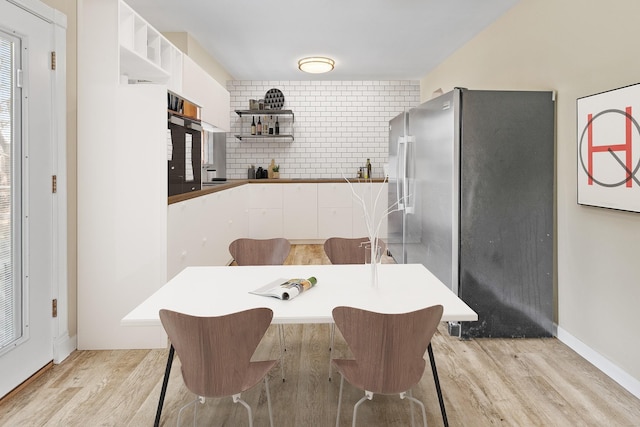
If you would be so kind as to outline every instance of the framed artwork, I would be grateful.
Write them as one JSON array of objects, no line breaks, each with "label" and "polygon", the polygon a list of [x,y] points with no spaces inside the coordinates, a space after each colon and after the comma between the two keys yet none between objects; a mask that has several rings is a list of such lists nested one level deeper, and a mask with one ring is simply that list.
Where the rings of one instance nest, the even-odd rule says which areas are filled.
[{"label": "framed artwork", "polygon": [[640,211],[640,84],[636,84],[577,99],[577,199],[579,204],[609,208],[636,212]]}]

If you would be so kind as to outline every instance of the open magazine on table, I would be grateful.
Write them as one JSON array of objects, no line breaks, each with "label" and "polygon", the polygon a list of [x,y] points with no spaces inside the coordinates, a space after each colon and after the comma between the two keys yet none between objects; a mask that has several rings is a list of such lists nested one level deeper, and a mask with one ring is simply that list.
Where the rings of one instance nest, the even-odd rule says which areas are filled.
[{"label": "open magazine on table", "polygon": [[313,287],[317,283],[317,279],[315,277],[311,277],[307,279],[296,278],[294,279],[278,279],[250,292],[253,294],[278,298],[284,300],[289,300],[294,298],[301,293]]}]

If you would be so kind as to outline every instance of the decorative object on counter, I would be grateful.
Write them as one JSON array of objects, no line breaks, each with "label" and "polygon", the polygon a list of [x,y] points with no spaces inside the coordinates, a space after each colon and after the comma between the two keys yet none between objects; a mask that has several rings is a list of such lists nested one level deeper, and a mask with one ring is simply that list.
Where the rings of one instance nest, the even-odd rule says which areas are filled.
[{"label": "decorative object on counter", "polygon": [[265,179],[269,178],[268,172],[268,168],[264,168],[260,166],[255,170],[255,174],[254,178],[257,179]]},{"label": "decorative object on counter", "polygon": [[273,172],[272,178],[275,179],[279,179],[280,177],[279,169],[279,165],[276,165],[272,168]]},{"label": "decorative object on counter", "polygon": [[279,110],[283,108],[285,100],[283,93],[279,89],[273,88],[266,92],[264,101],[266,106],[273,110]]},{"label": "decorative object on counter", "polygon": [[256,177],[256,170],[254,165],[250,165],[250,166],[248,169],[248,179],[255,179]]},{"label": "decorative object on counter", "polygon": [[275,169],[275,161],[273,158],[267,169],[268,173],[268,177],[269,179],[273,178],[273,174]]},{"label": "decorative object on counter", "polygon": [[372,177],[372,166],[369,158],[367,158],[366,163],[366,177],[367,179],[371,179]]}]

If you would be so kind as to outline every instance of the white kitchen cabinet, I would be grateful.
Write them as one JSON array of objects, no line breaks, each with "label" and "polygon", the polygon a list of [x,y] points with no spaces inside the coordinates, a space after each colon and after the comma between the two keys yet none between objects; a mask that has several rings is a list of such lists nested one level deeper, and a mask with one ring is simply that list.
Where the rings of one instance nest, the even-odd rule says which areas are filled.
[{"label": "white kitchen cabinet", "polygon": [[353,212],[352,191],[347,183],[320,183],[318,186],[318,238],[325,239],[331,237],[351,237],[353,228]]},{"label": "white kitchen cabinet", "polygon": [[189,57],[183,53],[124,2],[120,0],[118,18],[119,64],[119,74],[124,83],[131,81],[164,84],[169,90],[202,108],[200,119],[226,132],[230,131],[230,95],[228,91]]},{"label": "white kitchen cabinet", "polygon": [[179,94],[186,99],[195,104],[201,107],[201,119],[206,122],[226,132],[230,132],[230,94],[225,88],[206,72],[190,58],[185,55],[182,63],[183,67],[182,74],[182,90]]},{"label": "white kitchen cabinet", "polygon": [[166,339],[162,327],[122,327],[119,322],[132,308],[166,283],[167,261],[167,244],[166,87],[162,84],[120,84],[123,63],[118,53],[120,46],[119,22],[122,3],[117,1],[85,0],[78,12],[78,63],[77,232],[78,261],[77,272],[77,329],[78,349],[124,349],[166,347]]},{"label": "white kitchen cabinet", "polygon": [[226,264],[232,260],[231,256],[228,251],[229,244],[235,239],[248,237],[249,221],[247,204],[249,189],[246,185],[219,192],[225,195],[216,206],[216,209],[222,212],[224,224],[219,226],[224,230],[225,248],[225,261],[222,263]]},{"label": "white kitchen cabinet", "polygon": [[[384,238],[387,234],[387,227],[386,212],[388,208],[387,204],[388,196],[387,183],[363,183],[353,183],[353,189],[357,196],[363,200],[367,210],[371,216],[371,220],[377,225],[380,224],[378,236]],[[366,224],[363,204],[359,201],[357,197],[353,197],[353,222],[352,233],[353,237],[362,237],[369,236]]]},{"label": "white kitchen cabinet", "polygon": [[246,186],[241,186],[168,205],[167,272],[167,280],[171,278],[188,266],[209,265],[227,265],[232,259],[228,249],[230,243],[238,238],[247,236],[248,228],[248,221],[246,205]]},{"label": "white kitchen cabinet", "polygon": [[283,189],[281,184],[260,184],[256,183],[248,185],[249,238],[267,238],[282,237],[284,232],[283,227]]},{"label": "white kitchen cabinet", "polygon": [[119,75],[128,80],[133,80],[171,85],[180,79],[182,55],[180,51],[128,5],[120,0],[117,26],[118,30],[119,52]]},{"label": "white kitchen cabinet", "polygon": [[375,207],[375,214],[373,218],[376,222],[382,220],[378,236],[386,236],[387,224],[384,218],[387,207],[387,183],[370,183],[366,182],[350,184],[346,183],[324,183],[318,184],[318,238],[325,239],[331,237],[359,237],[368,236],[363,207],[356,196],[362,198],[370,212]]},{"label": "white kitchen cabinet", "polygon": [[317,184],[309,183],[297,183],[293,184],[282,184],[283,190],[283,221],[284,237],[291,240],[300,240],[317,239],[318,235],[318,207]]},{"label": "white kitchen cabinet", "polygon": [[[78,12],[78,76],[77,222],[78,236],[77,306],[77,349],[111,349],[166,348],[166,336],[161,326],[123,328],[119,322],[132,308],[166,283],[167,273],[179,267],[177,263],[168,268],[167,149],[167,88],[182,89],[182,53],[122,1],[83,0]],[[196,256],[195,245],[182,242],[187,255],[197,262],[204,262],[204,252]],[[188,209],[182,212],[187,222],[198,216],[197,210]],[[221,122],[224,129],[229,127],[229,109],[227,100],[226,119]],[[210,237],[199,237],[200,246],[210,244]],[[131,81],[143,81],[150,84],[123,84]]]},{"label": "white kitchen cabinet", "polygon": [[203,212],[202,208],[208,204],[205,202],[206,196],[173,204],[168,206],[167,223],[167,281],[173,277],[187,266],[192,265],[201,265],[199,258],[204,258],[203,253],[205,252],[198,249],[200,245],[206,246],[208,235],[204,225],[200,220],[200,216]]}]

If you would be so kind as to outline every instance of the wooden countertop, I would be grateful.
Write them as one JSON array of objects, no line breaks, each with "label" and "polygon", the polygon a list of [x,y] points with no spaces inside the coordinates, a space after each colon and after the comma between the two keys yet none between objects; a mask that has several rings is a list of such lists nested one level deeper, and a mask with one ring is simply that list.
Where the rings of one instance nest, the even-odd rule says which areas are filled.
[{"label": "wooden countertop", "polygon": [[[308,178],[292,179],[280,178],[278,179],[229,179],[226,183],[204,186],[202,190],[185,193],[168,197],[168,203],[169,205],[220,191],[247,184],[252,184],[256,183],[263,184],[273,183],[277,184],[300,183],[345,183],[345,178],[322,178],[316,179]],[[369,180],[354,178],[348,178],[347,180],[352,183],[365,182],[384,183],[386,180],[382,178],[374,178]]]}]

